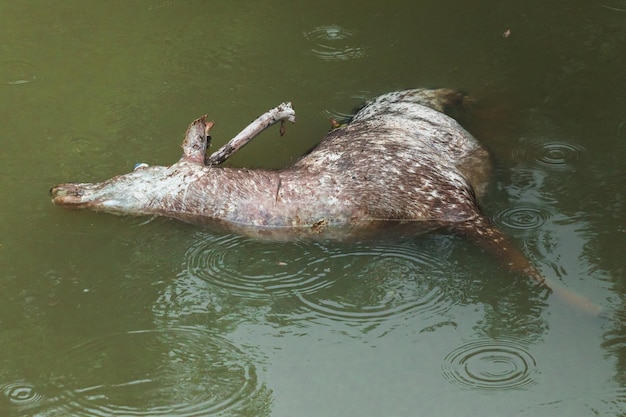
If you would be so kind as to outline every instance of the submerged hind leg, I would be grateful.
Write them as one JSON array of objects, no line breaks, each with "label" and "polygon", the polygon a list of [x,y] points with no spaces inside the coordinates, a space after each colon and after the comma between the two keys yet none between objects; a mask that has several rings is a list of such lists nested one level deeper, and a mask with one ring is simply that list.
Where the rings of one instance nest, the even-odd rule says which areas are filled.
[{"label": "submerged hind leg", "polygon": [[597,315],[600,311],[600,307],[584,297],[556,283],[548,282],[542,274],[516,246],[484,216],[481,215],[476,218],[467,222],[461,223],[455,226],[455,231],[470,238],[483,248],[495,256],[508,267],[511,271],[520,273],[528,277],[537,282],[540,287],[547,290],[567,303],[574,306],[578,309]]},{"label": "submerged hind leg", "polygon": [[496,228],[486,217],[481,215],[467,222],[461,223],[455,226],[455,231],[470,238],[483,248],[499,259],[503,263],[512,271],[521,273],[535,281],[541,287],[551,291],[550,286],[546,283],[546,279],[519,249],[510,241],[508,237]]}]

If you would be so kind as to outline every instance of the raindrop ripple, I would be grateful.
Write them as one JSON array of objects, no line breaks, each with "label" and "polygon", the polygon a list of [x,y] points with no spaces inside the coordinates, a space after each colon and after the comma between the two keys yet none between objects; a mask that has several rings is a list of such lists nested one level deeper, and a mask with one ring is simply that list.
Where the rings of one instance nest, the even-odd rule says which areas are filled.
[{"label": "raindrop ripple", "polygon": [[197,234],[198,238],[190,247],[185,255],[186,273],[198,278],[210,284],[225,288],[231,293],[249,299],[269,296],[278,297],[291,295],[295,292],[304,293],[311,292],[332,284],[328,279],[326,271],[319,261],[328,258],[328,249],[319,244],[296,242],[265,242],[238,235],[221,235]]},{"label": "raindrop ripple", "polygon": [[133,331],[106,335],[79,343],[69,350],[61,365],[69,369],[60,369],[54,382],[61,392],[60,400],[70,415],[144,416],[171,416],[175,417],[219,414],[245,406],[249,399],[257,390],[256,372],[243,353],[229,342],[216,335],[200,329],[179,327],[155,330]]},{"label": "raindrop ripple", "polygon": [[487,339],[472,341],[457,348],[445,357],[442,369],[444,378],[450,382],[457,383],[467,388],[494,391],[499,391],[524,388],[535,383],[534,376],[536,372],[536,362],[532,355],[522,346],[515,341],[498,339],[498,340]]},{"label": "raindrop ripple", "polygon": [[0,391],[4,397],[8,399],[9,403],[21,409],[24,408],[29,408],[43,401],[44,397],[35,390],[34,386],[26,382],[16,382],[0,385]]},{"label": "raindrop ripple", "polygon": [[543,142],[537,141],[528,143],[525,147],[514,152],[514,157],[523,160],[528,161],[543,167],[558,170],[564,170],[566,171],[574,169],[574,164],[586,154],[586,149],[581,145],[564,141],[555,140]]},{"label": "raindrop ripple", "polygon": [[324,26],[319,26],[309,31],[304,32],[304,37],[314,45],[310,51],[318,58],[328,61],[345,61],[353,59],[365,58],[368,54],[368,48],[353,44],[354,32],[337,25],[326,25]]},{"label": "raindrop ripple", "polygon": [[547,222],[550,216],[547,212],[541,209],[533,207],[510,207],[500,212],[494,216],[494,222],[507,228],[526,231],[539,228]]},{"label": "raindrop ripple", "polygon": [[441,259],[437,259],[434,251],[417,251],[410,245],[398,244],[394,245],[379,245],[375,247],[354,248],[333,254],[327,258],[317,261],[324,264],[329,276],[334,283],[333,287],[308,294],[301,294],[300,299],[305,307],[320,317],[342,322],[371,323],[383,321],[393,316],[409,314],[420,315],[420,319],[441,317],[450,306],[452,301],[447,300],[439,280],[439,272],[446,270],[440,266]]},{"label": "raindrop ripple", "polygon": [[346,107],[352,111],[349,113],[343,111],[339,111],[334,108],[325,109],[321,112],[326,118],[331,119],[343,124],[350,121],[358,109],[364,105],[371,96],[371,92],[362,90],[353,93],[341,92],[334,95],[333,101],[340,103],[350,102]]}]

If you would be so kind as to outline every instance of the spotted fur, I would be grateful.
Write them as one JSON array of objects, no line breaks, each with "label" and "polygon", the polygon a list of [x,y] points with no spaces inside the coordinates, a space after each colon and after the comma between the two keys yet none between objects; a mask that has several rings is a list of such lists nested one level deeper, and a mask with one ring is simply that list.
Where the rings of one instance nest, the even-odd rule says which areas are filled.
[{"label": "spotted fur", "polygon": [[498,255],[513,269],[522,271],[543,284],[543,278],[521,253],[489,221],[480,211],[476,198],[483,193],[491,168],[488,154],[478,141],[443,111],[449,106],[462,103],[463,96],[455,90],[445,89],[434,90],[416,89],[385,94],[366,104],[347,125],[332,130],[316,148],[291,166],[281,170],[253,170],[205,166],[203,155],[206,148],[205,119],[201,118],[193,123],[183,144],[184,157],[171,167],[144,167],[97,184],[74,183],[57,185],[51,191],[54,203],[62,206],[89,209],[120,214],[165,216],[196,224],[219,226],[226,230],[258,237],[280,239],[305,238],[359,238],[379,235],[384,229],[406,234],[416,234],[444,227],[463,233]]}]

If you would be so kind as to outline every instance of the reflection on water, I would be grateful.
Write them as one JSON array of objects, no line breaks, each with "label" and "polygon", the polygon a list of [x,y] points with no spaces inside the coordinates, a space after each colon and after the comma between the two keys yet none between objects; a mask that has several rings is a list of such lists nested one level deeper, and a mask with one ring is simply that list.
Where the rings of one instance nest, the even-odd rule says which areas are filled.
[{"label": "reflection on water", "polygon": [[420,323],[419,328],[429,331],[447,325],[456,326],[446,312],[455,305],[467,303],[469,294],[464,293],[469,282],[458,281],[459,268],[447,253],[451,248],[448,236],[432,235],[416,241],[351,244],[303,242],[265,242],[237,235],[220,235],[198,232],[185,257],[183,268],[177,279],[164,291],[154,309],[162,318],[183,319],[200,314],[241,317],[239,320],[250,320],[254,317],[280,323],[285,328],[333,322],[345,328],[357,329],[355,336],[381,326],[383,334],[402,321]]},{"label": "reflection on water", "polygon": [[617,389],[613,388],[601,389],[594,387],[587,391],[575,396],[570,396],[556,399],[531,405],[520,410],[520,416],[538,416],[542,415],[551,416],[570,416],[579,415],[592,416],[596,415],[609,417],[616,416],[623,416],[625,411],[624,404],[626,404],[626,388]]},{"label": "reflection on water", "polygon": [[520,344],[514,340],[502,339],[495,340],[485,339],[471,341],[459,347],[451,352],[445,357],[443,367],[443,375],[450,382],[458,383],[467,388],[498,391],[513,389],[520,389],[535,383],[534,375],[537,371],[537,364],[535,358]]},{"label": "reflection on water", "polygon": [[626,13],[626,1],[624,0],[605,0],[601,1],[603,7],[609,10],[620,13]]},{"label": "reflection on water", "polygon": [[5,60],[0,59],[0,84],[13,85],[18,85],[30,83],[36,80],[36,71],[35,64],[28,60],[14,58],[4,59]]}]

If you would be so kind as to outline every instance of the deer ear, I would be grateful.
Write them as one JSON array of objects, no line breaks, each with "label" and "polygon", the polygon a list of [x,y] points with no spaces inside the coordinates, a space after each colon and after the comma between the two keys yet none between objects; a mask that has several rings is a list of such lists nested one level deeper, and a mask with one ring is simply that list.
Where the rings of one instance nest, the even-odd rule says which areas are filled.
[{"label": "deer ear", "polygon": [[207,116],[204,115],[191,123],[187,130],[182,144],[183,154],[181,161],[185,161],[204,165],[205,156],[208,145],[208,141],[207,141],[209,129],[213,126],[213,122],[206,123]]}]

